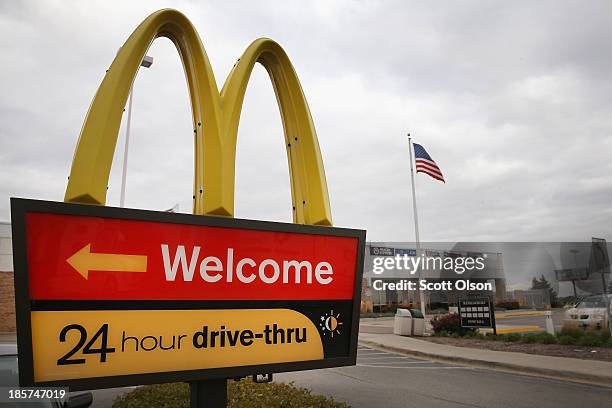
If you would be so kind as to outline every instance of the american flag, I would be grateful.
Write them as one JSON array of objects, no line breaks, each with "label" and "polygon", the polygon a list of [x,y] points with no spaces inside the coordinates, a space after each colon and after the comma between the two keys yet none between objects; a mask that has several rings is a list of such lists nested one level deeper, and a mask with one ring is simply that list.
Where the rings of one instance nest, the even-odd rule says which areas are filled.
[{"label": "american flag", "polygon": [[427,174],[433,178],[441,181],[445,184],[445,181],[441,171],[437,164],[420,144],[413,143],[415,156],[416,171]]}]

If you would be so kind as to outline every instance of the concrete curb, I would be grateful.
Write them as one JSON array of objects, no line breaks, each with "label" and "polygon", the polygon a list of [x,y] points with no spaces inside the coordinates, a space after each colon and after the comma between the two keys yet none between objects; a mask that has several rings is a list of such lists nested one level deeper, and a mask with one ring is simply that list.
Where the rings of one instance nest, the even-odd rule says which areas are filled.
[{"label": "concrete curb", "polygon": [[612,376],[603,376],[572,371],[543,368],[529,367],[517,364],[475,359],[466,357],[456,356],[445,356],[433,353],[411,350],[387,345],[375,341],[359,339],[359,343],[365,345],[387,351],[408,355],[415,357],[435,360],[445,362],[449,362],[492,369],[520,374],[575,382],[583,384],[596,385],[612,388]]}]

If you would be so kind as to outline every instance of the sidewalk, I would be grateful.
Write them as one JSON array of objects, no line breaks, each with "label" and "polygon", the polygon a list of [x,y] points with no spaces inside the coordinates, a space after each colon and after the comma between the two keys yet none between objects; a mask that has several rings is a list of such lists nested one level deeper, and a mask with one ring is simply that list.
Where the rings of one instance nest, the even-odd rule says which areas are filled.
[{"label": "sidewalk", "polygon": [[571,358],[543,356],[523,353],[498,351],[460,347],[438,344],[415,338],[399,336],[391,334],[369,333],[359,333],[359,342],[364,345],[419,357],[515,372],[527,375],[540,376],[577,382],[612,387],[612,362],[585,360]]}]

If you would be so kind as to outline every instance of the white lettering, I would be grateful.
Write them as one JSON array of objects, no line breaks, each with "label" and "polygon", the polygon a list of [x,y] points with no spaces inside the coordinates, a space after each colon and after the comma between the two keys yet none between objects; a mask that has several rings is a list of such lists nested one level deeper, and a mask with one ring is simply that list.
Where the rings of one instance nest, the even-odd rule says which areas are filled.
[{"label": "white lettering", "polygon": [[385,269],[383,267],[384,258],[380,257],[377,257],[373,258],[373,273],[378,275],[379,274],[383,273]]},{"label": "white lettering", "polygon": [[412,264],[412,270],[410,273],[411,275],[415,274],[420,264],[421,260],[421,258],[419,257],[411,257],[410,260]]},{"label": "white lettering", "polygon": [[253,272],[249,277],[245,277],[242,270],[243,266],[246,264],[250,265],[251,267],[255,267],[256,265],[255,261],[249,258],[245,258],[241,260],[237,263],[236,270],[236,274],[239,280],[244,283],[249,283],[253,282],[256,278],[256,276]]},{"label": "white lettering", "polygon": [[282,283],[313,284],[313,273],[317,284],[328,285],[333,281],[333,268],[330,262],[323,261],[318,263],[314,268],[311,262],[306,260],[283,260],[265,259],[260,263],[250,258],[235,257],[237,262],[234,270],[234,248],[227,248],[226,257],[206,256],[200,260],[201,246],[194,246],[190,254],[184,245],[178,245],[173,253],[168,244],[161,244],[161,249],[165,276],[167,281],[174,281],[181,278],[185,281],[192,281],[196,268],[199,263],[199,274],[203,281],[213,283],[222,281],[233,282],[234,274],[239,282],[248,284],[254,282],[258,277],[263,283],[270,284],[278,282],[282,276]]},{"label": "white lettering", "polygon": [[227,282],[232,282],[233,280],[233,248],[228,248],[227,253],[227,271],[226,278]]},{"label": "white lettering", "polygon": [[223,276],[219,273],[212,276],[208,274],[209,271],[218,272],[223,270],[223,266],[220,259],[216,257],[210,256],[205,258],[200,265],[200,274],[203,280],[211,283],[219,281]]},{"label": "white lettering", "polygon": [[176,250],[172,266],[170,266],[170,258],[169,249],[167,244],[161,244],[161,248],[165,273],[166,279],[168,281],[174,281],[176,277],[179,263],[180,263],[184,281],[192,281],[200,249],[200,246],[195,246],[193,250],[190,263],[187,269],[185,248],[183,245],[179,245]]},{"label": "white lettering", "polygon": [[[270,259],[266,259],[259,265],[259,277],[264,283],[271,284],[278,280],[280,273],[280,269],[278,264],[274,260]],[[269,265],[273,267],[274,273],[271,277],[266,276],[265,268]]]},{"label": "white lettering", "polygon": [[325,285],[331,283],[333,279],[331,276],[324,278],[323,279],[322,275],[333,275],[333,270],[331,264],[327,262],[321,262],[316,265],[315,271],[315,276],[317,281],[321,284]]},{"label": "white lettering", "polygon": [[312,266],[310,262],[306,261],[299,262],[294,260],[290,261],[283,261],[283,283],[289,283],[289,268],[292,267],[295,269],[295,283],[301,283],[301,273],[302,268],[306,268],[306,279],[308,284],[312,283]]}]

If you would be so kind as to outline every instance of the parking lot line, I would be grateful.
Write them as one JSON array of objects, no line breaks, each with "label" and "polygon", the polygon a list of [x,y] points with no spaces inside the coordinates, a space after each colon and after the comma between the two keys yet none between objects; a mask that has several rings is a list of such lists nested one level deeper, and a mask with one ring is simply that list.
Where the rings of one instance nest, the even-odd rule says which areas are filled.
[{"label": "parking lot line", "polygon": [[387,352],[376,349],[369,348],[361,345],[358,350],[357,363],[356,365],[360,367],[383,368],[421,369],[469,369],[469,367],[445,365],[431,360],[421,360],[395,353]]}]

